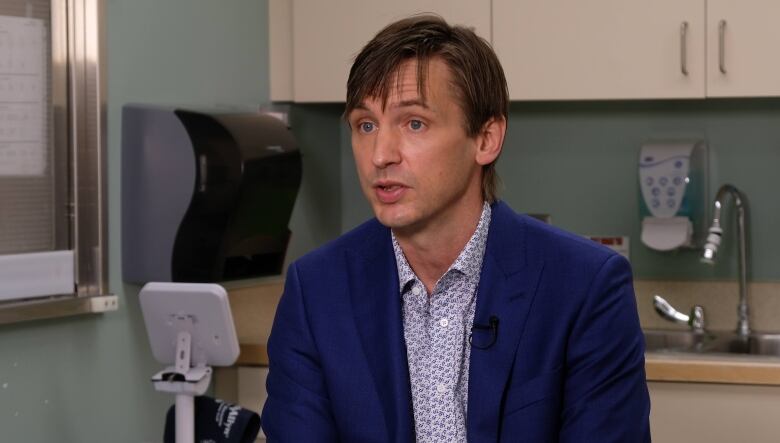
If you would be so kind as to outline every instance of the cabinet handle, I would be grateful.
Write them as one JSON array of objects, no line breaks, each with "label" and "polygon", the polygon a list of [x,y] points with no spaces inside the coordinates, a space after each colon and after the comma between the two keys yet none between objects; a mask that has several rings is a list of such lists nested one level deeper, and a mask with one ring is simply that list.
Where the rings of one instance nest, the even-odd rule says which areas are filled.
[{"label": "cabinet handle", "polygon": [[680,30],[680,45],[681,49],[680,53],[681,57],[680,61],[681,67],[681,71],[683,75],[688,76],[689,73],[687,67],[687,40],[688,22],[684,21],[681,25]]},{"label": "cabinet handle", "polygon": [[721,19],[718,26],[719,28],[719,69],[722,74],[726,74],[727,72],[725,65],[725,41],[726,21]]}]

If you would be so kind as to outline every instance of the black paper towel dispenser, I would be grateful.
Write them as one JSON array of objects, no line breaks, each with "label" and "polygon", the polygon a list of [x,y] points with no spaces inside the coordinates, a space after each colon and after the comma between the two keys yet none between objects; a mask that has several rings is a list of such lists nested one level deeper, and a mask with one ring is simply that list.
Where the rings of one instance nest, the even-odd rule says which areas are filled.
[{"label": "black paper towel dispenser", "polygon": [[122,258],[123,280],[140,284],[148,281],[213,282],[281,273],[290,234],[288,225],[301,180],[301,155],[287,125],[275,117],[258,113],[221,113],[138,105],[125,105],[122,116]]}]

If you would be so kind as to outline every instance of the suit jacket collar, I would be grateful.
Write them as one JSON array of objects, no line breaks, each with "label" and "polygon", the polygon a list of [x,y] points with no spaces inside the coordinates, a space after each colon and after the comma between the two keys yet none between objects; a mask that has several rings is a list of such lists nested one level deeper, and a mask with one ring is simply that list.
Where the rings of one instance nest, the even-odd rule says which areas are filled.
[{"label": "suit jacket collar", "polygon": [[401,298],[399,292],[397,269],[389,230],[374,220],[368,236],[361,238],[355,249],[347,251],[348,256],[349,288],[355,322],[366,359],[374,379],[374,387],[382,405],[389,442],[413,442],[414,436],[411,390],[403,331]]},{"label": "suit jacket collar", "polygon": [[[504,393],[509,380],[517,349],[544,265],[529,246],[525,221],[501,201],[493,204],[493,215],[477,297],[475,324],[489,324],[490,317],[495,316],[498,320],[497,330],[474,330],[470,365],[467,422],[468,441],[497,441]],[[482,349],[494,339],[494,343],[486,349]]]},{"label": "suit jacket collar", "polygon": [[[477,348],[490,342],[489,330],[474,330],[470,365],[467,421],[469,441],[497,440],[502,398],[512,367],[516,351],[543,266],[541,261],[530,255],[527,244],[525,222],[501,201],[492,205],[491,221],[477,296],[475,323],[488,325],[490,316],[496,316],[499,322],[495,342],[485,350]],[[398,294],[398,275],[389,230],[373,220],[373,224],[348,253],[349,288],[354,317],[368,365],[374,377],[376,391],[382,404],[389,441],[414,441],[411,390],[403,331],[401,298]]]}]

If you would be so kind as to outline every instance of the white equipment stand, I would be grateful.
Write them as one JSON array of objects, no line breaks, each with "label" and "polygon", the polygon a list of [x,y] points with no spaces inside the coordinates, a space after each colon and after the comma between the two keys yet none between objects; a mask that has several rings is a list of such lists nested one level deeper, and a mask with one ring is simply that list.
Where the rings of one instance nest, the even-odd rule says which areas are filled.
[{"label": "white equipment stand", "polygon": [[153,375],[152,381],[157,391],[175,394],[175,415],[176,443],[195,443],[194,397],[205,393],[211,380],[212,368],[208,365],[229,366],[235,362],[239,354],[239,346],[226,291],[221,285],[188,283],[152,283],[145,284],[140,293],[141,307],[153,354],[160,363],[172,365]]}]

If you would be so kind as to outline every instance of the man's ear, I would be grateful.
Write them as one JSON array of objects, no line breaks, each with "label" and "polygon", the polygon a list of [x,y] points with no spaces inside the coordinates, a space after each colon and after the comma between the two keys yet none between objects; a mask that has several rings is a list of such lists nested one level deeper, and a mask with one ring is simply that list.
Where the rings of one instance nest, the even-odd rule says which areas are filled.
[{"label": "man's ear", "polygon": [[476,162],[483,166],[494,162],[498,157],[501,151],[505,135],[507,125],[505,117],[494,117],[487,121],[483,126],[481,131],[477,136],[477,143]]}]

